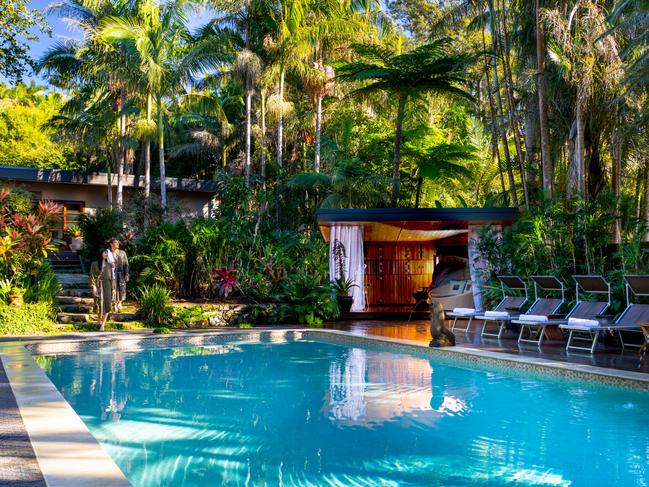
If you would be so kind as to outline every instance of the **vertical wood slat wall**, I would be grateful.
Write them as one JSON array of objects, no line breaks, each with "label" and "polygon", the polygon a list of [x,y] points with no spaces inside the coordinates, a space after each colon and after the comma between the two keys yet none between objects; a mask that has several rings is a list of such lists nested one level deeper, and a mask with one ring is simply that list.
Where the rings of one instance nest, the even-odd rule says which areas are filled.
[{"label": "vertical wood slat wall", "polygon": [[413,293],[421,288],[430,285],[434,268],[435,244],[431,242],[405,243],[366,242],[366,269],[365,282],[368,306],[405,305],[414,304]]}]

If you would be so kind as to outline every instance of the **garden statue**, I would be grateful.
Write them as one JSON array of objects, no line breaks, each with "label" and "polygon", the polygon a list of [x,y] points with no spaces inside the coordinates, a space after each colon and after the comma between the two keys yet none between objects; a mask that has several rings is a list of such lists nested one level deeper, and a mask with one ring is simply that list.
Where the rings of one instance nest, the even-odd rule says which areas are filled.
[{"label": "garden statue", "polygon": [[453,333],[445,327],[445,313],[442,304],[437,301],[433,301],[430,306],[431,315],[430,320],[430,327],[432,340],[429,345],[431,347],[436,347],[455,346],[455,337]]}]

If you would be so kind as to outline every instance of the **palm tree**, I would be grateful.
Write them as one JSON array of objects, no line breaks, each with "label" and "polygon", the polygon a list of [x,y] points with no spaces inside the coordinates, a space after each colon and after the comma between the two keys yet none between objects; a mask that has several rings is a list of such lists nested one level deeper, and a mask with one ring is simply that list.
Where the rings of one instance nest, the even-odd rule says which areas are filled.
[{"label": "palm tree", "polygon": [[334,167],[333,175],[314,172],[303,172],[295,175],[288,180],[286,184],[288,188],[300,190],[322,195],[319,207],[324,208],[382,207],[387,203],[385,189],[388,184],[387,179],[365,170],[358,159],[341,159]]},{"label": "palm tree", "polygon": [[362,58],[368,60],[347,63],[338,68],[338,78],[347,81],[370,81],[370,83],[356,90],[356,93],[364,93],[386,91],[397,99],[397,109],[391,201],[391,206],[396,207],[399,189],[399,174],[401,154],[401,143],[406,104],[410,98],[426,93],[457,95],[471,100],[473,96],[459,86],[466,83],[464,70],[471,58],[465,54],[449,54],[450,44],[448,40],[441,39],[422,46],[404,54],[399,54],[378,45],[352,45],[353,50]]},{"label": "palm tree", "polygon": [[102,38],[120,47],[138,60],[141,75],[146,87],[147,111],[147,123],[151,124],[150,115],[150,101],[155,102],[156,116],[157,140],[159,155],[161,206],[166,209],[165,125],[165,99],[177,92],[193,73],[211,66],[213,59],[209,51],[213,41],[194,42],[189,48],[190,36],[186,26],[185,10],[186,6],[184,0],[172,0],[158,4],[151,0],[146,0],[136,16],[114,16],[102,21],[100,28]]},{"label": "palm tree", "polygon": [[298,37],[298,52],[302,52],[302,58],[301,75],[304,81],[304,90],[311,100],[316,110],[315,119],[315,132],[314,169],[316,173],[320,171],[321,134],[322,128],[322,111],[323,97],[333,95],[335,70],[324,62],[342,47],[348,44],[350,38],[356,38],[367,37],[364,32],[368,30],[367,18],[362,15],[364,11],[374,8],[372,4],[357,6],[337,0],[322,0],[311,7],[307,13],[304,26],[300,31]]},{"label": "palm tree", "polygon": [[278,117],[277,132],[277,162],[278,170],[282,172],[283,160],[284,130],[284,117],[288,108],[285,102],[286,76],[287,70],[296,63],[293,53],[299,32],[303,27],[305,12],[309,7],[309,0],[279,0],[275,14],[276,29],[273,35],[265,39],[265,48],[274,55],[278,80],[278,91],[275,105]]},{"label": "palm tree", "polygon": [[587,109],[594,95],[599,91],[614,91],[612,87],[621,81],[622,72],[616,41],[608,32],[606,20],[600,7],[592,1],[576,2],[567,18],[561,9],[545,10],[543,16],[553,34],[548,46],[551,60],[557,64],[565,80],[576,92],[574,125],[576,129],[575,147],[568,174],[567,191],[569,197],[576,194],[585,195],[588,185],[586,166],[586,141],[585,136]]},{"label": "palm tree", "polygon": [[449,142],[435,145],[429,148],[421,149],[413,144],[404,148],[404,154],[414,161],[417,169],[415,176],[417,182],[416,185],[415,208],[419,208],[423,179],[438,182],[444,180],[448,180],[464,178],[470,178],[472,175],[471,171],[458,163],[466,161],[478,161],[477,148],[470,144],[454,142]]},{"label": "palm tree", "polygon": [[[128,68],[129,60],[125,53],[109,49],[99,36],[99,25],[106,17],[127,13],[128,5],[109,1],[67,0],[48,7],[48,11],[66,17],[83,31],[84,37],[83,41],[68,41],[55,44],[42,56],[37,65],[37,71],[45,74],[55,86],[71,89],[80,88],[85,93],[93,91],[94,102],[99,103],[106,101],[107,95],[112,102],[115,119],[109,123],[117,125],[117,130],[114,134],[113,165],[117,173],[117,207],[121,211],[122,203],[123,175],[127,154],[127,120],[126,116],[127,94],[132,88],[132,77]],[[111,180],[108,180],[109,198],[112,204]]]}]

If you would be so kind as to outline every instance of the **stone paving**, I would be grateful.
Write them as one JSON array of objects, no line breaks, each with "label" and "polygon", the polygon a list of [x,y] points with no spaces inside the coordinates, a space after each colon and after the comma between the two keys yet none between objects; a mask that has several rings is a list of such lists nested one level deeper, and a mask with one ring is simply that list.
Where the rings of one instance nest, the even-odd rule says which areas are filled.
[{"label": "stone paving", "polygon": [[0,362],[0,487],[45,487],[45,483],[18,409],[1,361]]}]

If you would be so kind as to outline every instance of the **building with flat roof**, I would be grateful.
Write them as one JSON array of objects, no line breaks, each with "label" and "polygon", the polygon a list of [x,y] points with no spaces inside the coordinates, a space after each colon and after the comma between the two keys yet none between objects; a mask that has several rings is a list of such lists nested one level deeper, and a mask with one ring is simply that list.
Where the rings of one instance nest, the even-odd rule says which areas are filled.
[{"label": "building with flat roof", "polygon": [[[63,231],[75,222],[79,215],[85,213],[93,213],[100,209],[109,208],[109,186],[112,193],[112,201],[116,200],[117,174],[53,169],[47,169],[13,166],[0,166],[0,186],[17,187],[30,192],[39,200],[51,200],[57,202],[64,208]],[[218,203],[218,186],[216,181],[179,178],[166,178],[167,197],[180,209],[183,216],[191,217],[210,216]],[[124,208],[128,209],[130,200],[139,192],[144,190],[144,176],[126,175],[123,178],[123,194]],[[159,198],[160,186],[160,178],[152,178],[150,188],[152,198]]]},{"label": "building with flat roof", "polygon": [[[476,245],[485,226],[500,228],[510,225],[517,218],[518,210],[514,208],[373,208],[369,209],[320,209],[317,214],[318,224],[324,239],[330,243],[330,277],[333,281],[340,273],[342,252],[342,267],[346,278],[355,281],[351,292],[354,299],[352,311],[388,312],[410,309],[416,303],[415,292],[429,292],[443,281],[448,294],[443,302],[445,306],[467,306],[482,310],[481,276],[476,257]],[[449,285],[449,280],[458,281]]]}]

